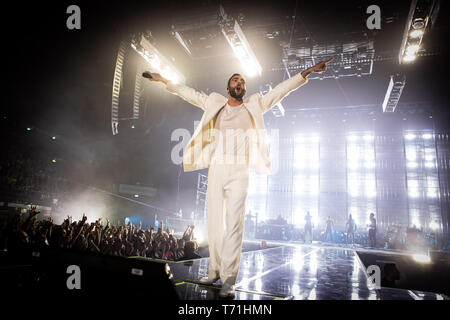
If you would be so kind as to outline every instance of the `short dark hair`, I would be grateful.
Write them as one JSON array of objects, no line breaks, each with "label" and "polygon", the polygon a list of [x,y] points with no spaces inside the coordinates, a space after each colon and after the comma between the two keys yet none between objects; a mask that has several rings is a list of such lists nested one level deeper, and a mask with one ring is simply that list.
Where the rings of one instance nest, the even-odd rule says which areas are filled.
[{"label": "short dark hair", "polygon": [[242,75],[238,73],[234,73],[229,79],[227,85],[227,87],[229,87],[231,79],[235,76],[240,75]]}]

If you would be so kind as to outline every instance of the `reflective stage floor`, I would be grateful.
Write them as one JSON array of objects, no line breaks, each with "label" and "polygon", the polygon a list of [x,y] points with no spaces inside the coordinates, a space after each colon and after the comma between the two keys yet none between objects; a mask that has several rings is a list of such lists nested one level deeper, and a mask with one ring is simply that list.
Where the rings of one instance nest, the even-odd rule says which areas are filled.
[{"label": "reflective stage floor", "polygon": [[[364,267],[353,249],[320,245],[312,245],[279,243],[279,247],[247,252],[242,253],[240,269],[236,286],[236,300],[292,299],[297,300],[437,300],[444,299],[440,294],[421,292],[401,289],[385,288],[376,289],[368,287]],[[168,262],[173,274],[173,280],[177,291],[181,299],[188,300],[218,299],[218,294],[220,287],[220,279],[217,286],[200,285],[197,280],[207,275],[209,258],[196,259],[198,260],[175,262]]]}]

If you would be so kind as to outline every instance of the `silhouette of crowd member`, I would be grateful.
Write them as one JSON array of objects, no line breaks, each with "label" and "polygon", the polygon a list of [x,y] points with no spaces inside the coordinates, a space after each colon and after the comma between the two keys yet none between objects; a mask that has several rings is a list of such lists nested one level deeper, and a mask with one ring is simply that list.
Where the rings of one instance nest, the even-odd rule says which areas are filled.
[{"label": "silhouette of crowd member", "polygon": [[312,241],[312,218],[308,210],[307,213],[305,217],[305,225],[304,229],[305,233],[305,243],[307,242],[311,243]]},{"label": "silhouette of crowd member", "polygon": [[328,216],[326,223],[325,239],[328,243],[329,239],[332,241],[330,242],[334,242],[333,236],[334,224],[332,218],[331,220],[331,216]]},{"label": "silhouette of crowd member", "polygon": [[187,241],[184,248],[184,259],[197,259],[202,257],[197,253],[198,248],[198,244],[194,241]]},{"label": "silhouette of crowd member", "polygon": [[376,247],[376,221],[374,213],[370,213],[370,218],[369,216],[370,221],[369,228],[369,234],[370,246],[374,248]]},{"label": "silhouette of crowd member", "polygon": [[397,287],[395,281],[399,280],[400,278],[400,273],[395,264],[393,263],[388,263],[384,265],[384,275],[381,281],[381,286],[384,287],[388,287],[395,288]]},{"label": "silhouette of crowd member", "polygon": [[352,217],[351,213],[346,223],[346,242],[348,245],[350,236],[352,240],[352,245],[354,242],[354,240],[356,228],[356,224]]}]

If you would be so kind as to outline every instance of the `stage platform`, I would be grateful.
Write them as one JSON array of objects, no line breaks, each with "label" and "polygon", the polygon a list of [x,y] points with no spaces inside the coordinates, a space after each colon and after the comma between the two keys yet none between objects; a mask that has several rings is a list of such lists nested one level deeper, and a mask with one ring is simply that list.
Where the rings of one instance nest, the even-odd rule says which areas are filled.
[{"label": "stage platform", "polygon": [[[443,300],[445,296],[435,293],[389,288],[372,289],[368,287],[364,266],[359,259],[354,248],[343,247],[320,244],[296,244],[281,242],[270,242],[270,245],[280,245],[272,248],[242,253],[240,269],[236,286],[236,293],[235,300],[347,300]],[[182,300],[191,300],[218,299],[218,293],[221,287],[220,280],[216,286],[203,285],[197,282],[202,277],[207,275],[209,257],[190,261],[168,262],[172,272],[176,290]],[[358,250],[371,250],[358,248]]]}]

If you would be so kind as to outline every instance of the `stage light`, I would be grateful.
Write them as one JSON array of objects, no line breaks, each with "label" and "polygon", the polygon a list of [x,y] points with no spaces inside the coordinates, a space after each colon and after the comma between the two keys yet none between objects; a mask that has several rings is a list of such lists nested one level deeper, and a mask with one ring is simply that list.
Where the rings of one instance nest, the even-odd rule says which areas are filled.
[{"label": "stage light", "polygon": [[198,244],[204,243],[205,239],[204,235],[202,231],[196,228],[195,228],[193,232],[194,233],[194,237],[197,241]]},{"label": "stage light", "polygon": [[413,169],[418,167],[418,166],[417,162],[408,162],[407,165],[408,168]]},{"label": "stage light", "polygon": [[406,158],[408,161],[412,161],[416,160],[416,153],[415,149],[411,148],[406,148]]},{"label": "stage light", "polygon": [[52,140],[55,140],[57,138],[54,136],[53,135]]},{"label": "stage light", "polygon": [[407,134],[403,137],[407,140],[412,140],[416,138],[417,137],[413,134],[409,133],[410,134]]},{"label": "stage light", "polygon": [[189,56],[193,56],[192,55],[187,44],[186,43],[183,39],[181,35],[181,34],[176,31],[174,32],[172,32],[172,34],[174,37],[183,48]]},{"label": "stage light", "polygon": [[430,224],[430,229],[434,230],[438,230],[440,227],[440,226],[436,221],[432,221]]},{"label": "stage light", "polygon": [[416,55],[412,54],[411,55],[407,55],[403,58],[403,62],[408,62],[406,63],[414,61],[416,59]]},{"label": "stage light", "polygon": [[366,162],[365,167],[368,169],[373,169],[375,167],[375,163],[373,162]]},{"label": "stage light", "polygon": [[349,180],[348,183],[348,193],[353,197],[357,197],[359,194],[359,185],[358,181],[354,180]]},{"label": "stage light", "polygon": [[376,191],[374,187],[372,186],[368,187],[366,187],[365,193],[368,198],[372,198],[376,197]]},{"label": "stage light", "polygon": [[310,164],[310,168],[314,170],[320,169],[319,168],[320,166],[318,161],[312,161]]},{"label": "stage light", "polygon": [[373,161],[375,158],[375,156],[373,152],[367,152],[366,154],[365,152],[364,159],[367,161]]},{"label": "stage light", "polygon": [[407,17],[400,48],[398,55],[398,60],[401,65],[404,62],[411,62],[415,60],[417,53],[423,40],[423,36],[427,27],[429,21],[434,21],[433,16],[436,16],[440,6],[438,1],[421,1],[413,0],[410,5],[409,12]]},{"label": "stage light", "polygon": [[411,45],[409,45],[406,49],[406,55],[408,56],[415,55],[418,51],[420,47],[419,45],[415,44]]},{"label": "stage light", "polygon": [[425,167],[428,168],[434,168],[434,163],[432,162],[425,162]]},{"label": "stage light", "polygon": [[428,190],[427,193],[427,197],[430,198],[437,198],[437,194],[436,190]]},{"label": "stage light", "polygon": [[353,170],[358,169],[360,165],[359,164],[358,162],[352,161],[350,162],[348,162],[347,165],[348,168]]},{"label": "stage light", "polygon": [[[228,19],[225,17],[224,19],[225,23],[223,23],[221,30],[226,39],[233,51],[236,57],[239,61],[244,70],[245,75],[249,77],[253,77],[257,75],[261,76],[262,70],[261,66],[258,61],[245,36],[239,24],[236,20],[232,19]],[[220,7],[222,17],[227,15],[224,12],[223,7]]]},{"label": "stage light", "polygon": [[431,261],[430,257],[428,255],[424,254],[413,254],[412,257],[416,262],[423,263],[430,263]]},{"label": "stage light", "polygon": [[56,160],[54,159],[52,159],[52,163],[56,163]]},{"label": "stage light", "polygon": [[149,68],[151,72],[160,73],[164,77],[169,80],[175,83],[185,83],[185,78],[173,65],[170,60],[165,57],[159,52],[157,48],[150,43],[144,36],[142,36],[139,43],[133,42],[131,45],[132,48],[147,61],[150,67]]},{"label": "stage light", "polygon": [[424,34],[423,29],[416,29],[418,30],[414,30],[409,33],[409,36],[412,38],[419,38]]},{"label": "stage light", "polygon": [[137,198],[140,196],[137,194],[135,194],[134,197]]},{"label": "stage light", "polygon": [[304,143],[305,140],[303,136],[299,135],[296,135],[295,138],[295,142],[298,143]]},{"label": "stage light", "polygon": [[406,76],[398,73],[390,76],[389,84],[382,104],[382,108],[383,112],[394,112],[399,101],[403,90],[406,84]]},{"label": "stage light", "polygon": [[408,195],[412,198],[416,198],[420,197],[420,193],[417,190],[413,189],[408,191]]},{"label": "stage light", "polygon": [[29,127],[27,127],[27,131],[31,131],[31,128]]}]

